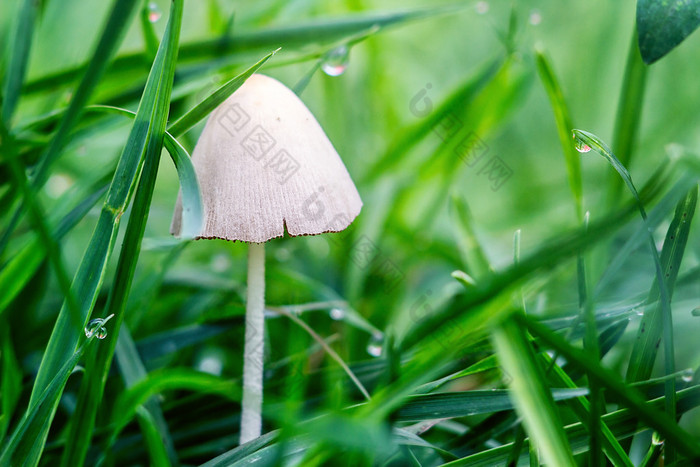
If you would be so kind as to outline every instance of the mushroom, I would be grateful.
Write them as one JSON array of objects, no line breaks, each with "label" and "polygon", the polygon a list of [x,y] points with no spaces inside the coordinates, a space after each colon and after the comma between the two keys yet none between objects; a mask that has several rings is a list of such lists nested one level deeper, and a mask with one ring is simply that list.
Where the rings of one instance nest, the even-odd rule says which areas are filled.
[{"label": "mushroom", "polygon": [[[204,211],[203,227],[196,239],[222,239],[249,243],[242,409],[240,443],[244,443],[260,436],[263,387],[264,297],[264,242],[284,235],[285,231],[291,236],[338,232],[346,229],[361,211],[362,201],[341,159],[314,116],[293,92],[277,80],[255,73],[234,93],[212,112],[196,145],[192,157],[200,186]],[[178,198],[170,233],[180,235],[182,206]]]}]

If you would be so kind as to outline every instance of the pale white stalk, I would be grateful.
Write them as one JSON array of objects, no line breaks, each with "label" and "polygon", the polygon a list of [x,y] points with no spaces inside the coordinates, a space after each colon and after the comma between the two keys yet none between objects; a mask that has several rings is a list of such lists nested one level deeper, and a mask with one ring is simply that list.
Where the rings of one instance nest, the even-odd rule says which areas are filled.
[{"label": "pale white stalk", "polygon": [[248,281],[246,313],[244,357],[242,409],[240,436],[240,445],[257,438],[261,435],[262,424],[263,374],[264,338],[264,301],[265,279],[265,252],[263,243],[250,243],[248,255]]}]

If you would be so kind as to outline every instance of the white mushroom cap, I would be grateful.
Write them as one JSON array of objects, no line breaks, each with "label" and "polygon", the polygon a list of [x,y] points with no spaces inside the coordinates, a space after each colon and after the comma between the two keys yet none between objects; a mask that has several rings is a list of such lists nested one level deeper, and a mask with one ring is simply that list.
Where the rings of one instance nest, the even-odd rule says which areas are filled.
[{"label": "white mushroom cap", "polygon": [[[362,201],[342,161],[321,127],[309,110],[293,92],[277,80],[255,73],[233,94],[216,109],[209,118],[194,150],[192,157],[200,186],[204,211],[204,221],[201,233],[194,238],[215,238],[261,243],[284,235],[285,229],[293,236],[343,231],[356,217],[362,208]],[[170,232],[179,236],[183,206],[178,199]]]}]

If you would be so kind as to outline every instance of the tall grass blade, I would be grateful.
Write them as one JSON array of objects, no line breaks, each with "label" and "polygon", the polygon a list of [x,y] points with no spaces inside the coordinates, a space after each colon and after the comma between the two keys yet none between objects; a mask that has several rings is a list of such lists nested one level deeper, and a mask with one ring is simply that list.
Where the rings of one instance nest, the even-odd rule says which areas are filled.
[{"label": "tall grass blade", "polygon": [[[86,322],[96,299],[113,246],[121,217],[130,199],[134,184],[146,153],[159,154],[163,136],[157,137],[157,130],[159,123],[164,127],[167,116],[167,94],[171,89],[179,32],[181,1],[175,1],[166,32],[167,39],[162,43],[148,79],[135,121],[121,156],[95,229],[73,283],[73,289],[78,300],[82,321]],[[65,304],[60,312],[39,369],[30,400],[30,410],[36,405],[38,396],[43,393],[53,376],[75,350],[82,329],[75,329],[69,321]],[[42,436],[38,438],[37,445],[43,446],[51,423],[47,423]]]},{"label": "tall grass blade", "polygon": [[[632,34],[618,105],[612,142],[614,150],[623,165],[628,168],[631,164],[643,112],[643,103],[646,86],[647,67],[643,62],[637,42],[637,32],[635,28]],[[622,186],[618,177],[611,176],[609,181],[608,194],[609,205],[615,206],[618,202]]]},{"label": "tall grass blade", "polygon": [[504,369],[510,376],[510,384],[515,407],[523,418],[523,422],[545,462],[550,465],[565,466],[575,466],[576,464],[550,391],[547,387],[544,373],[535,358],[534,352],[521,327],[513,319],[506,319],[493,331],[492,338],[497,355]]},{"label": "tall grass blade", "polygon": [[176,61],[182,18],[183,0],[175,0],[172,6],[168,23],[163,40],[160,45],[152,71],[157,77],[152,86],[144,91],[144,99],[152,99],[153,106],[145,110],[140,106],[136,116],[135,125],[143,118],[148,126],[141,148],[145,160],[126,231],[117,267],[115,281],[110,293],[107,305],[107,313],[115,316],[115,331],[98,350],[92,365],[88,366],[81,390],[77,410],[80,416],[73,419],[62,463],[65,466],[82,466],[86,455],[110,365],[124,317],[124,311],[140,251],[143,236],[154,189],[164,138]]},{"label": "tall grass blade", "polygon": [[561,87],[548,58],[542,50],[536,50],[535,54],[538,73],[549,99],[554,115],[556,126],[566,165],[570,188],[573,196],[578,219],[583,220],[583,196],[580,157],[572,146],[570,140],[570,130],[573,126],[568,108]]},{"label": "tall grass blade", "polygon": [[[647,215],[638,193],[627,170],[615,156],[607,145],[593,134],[580,130],[573,130],[576,146],[585,150],[594,150],[604,157],[618,173],[627,186],[637,202],[639,211],[647,229],[649,244],[654,264],[661,308],[664,347],[665,369],[665,374],[671,374],[675,372],[675,357],[673,333],[672,317],[668,287],[654,239],[648,223]],[[670,379],[665,382],[665,393],[666,411],[671,418],[675,420],[675,379]],[[670,445],[665,452],[669,461],[674,460],[673,449]]]}]

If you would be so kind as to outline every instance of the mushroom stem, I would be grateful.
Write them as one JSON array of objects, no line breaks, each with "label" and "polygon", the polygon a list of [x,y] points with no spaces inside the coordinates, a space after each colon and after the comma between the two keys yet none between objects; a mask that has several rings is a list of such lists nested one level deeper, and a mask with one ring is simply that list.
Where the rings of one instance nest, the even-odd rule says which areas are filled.
[{"label": "mushroom stem", "polygon": [[243,381],[242,413],[241,417],[240,445],[257,438],[261,435],[262,421],[261,413],[263,394],[264,309],[265,271],[265,255],[264,244],[250,243],[248,255],[248,282],[246,312]]}]

